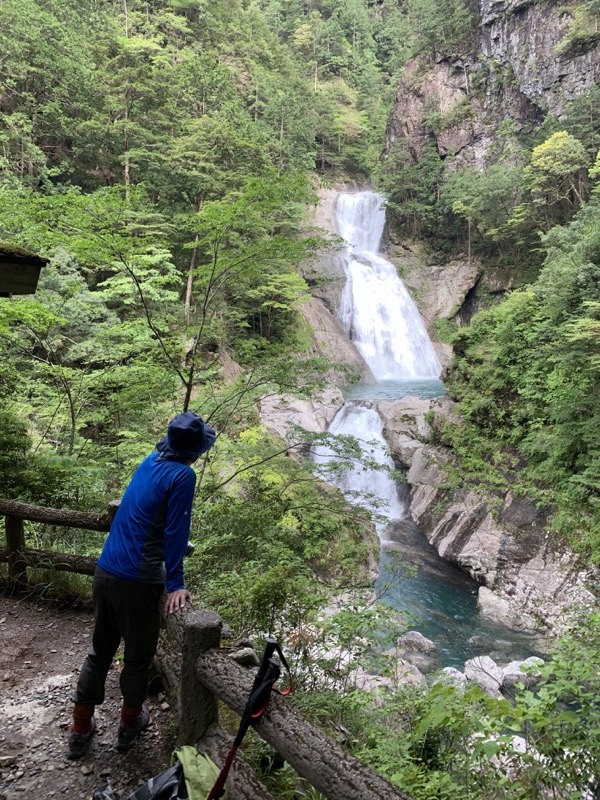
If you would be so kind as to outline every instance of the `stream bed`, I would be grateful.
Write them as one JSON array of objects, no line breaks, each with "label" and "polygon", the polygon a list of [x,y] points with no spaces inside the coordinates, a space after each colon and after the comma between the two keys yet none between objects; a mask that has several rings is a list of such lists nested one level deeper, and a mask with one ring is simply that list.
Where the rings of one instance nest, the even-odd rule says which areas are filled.
[{"label": "stream bed", "polygon": [[[489,655],[500,664],[537,655],[535,638],[493,623],[482,617],[477,608],[478,583],[459,567],[440,557],[423,532],[406,513],[404,498],[407,488],[390,483],[384,484],[382,474],[375,471],[362,470],[353,478],[351,473],[340,488],[358,489],[369,486],[388,502],[387,522],[376,525],[381,543],[379,576],[374,587],[381,602],[406,615],[408,627],[421,633],[436,644],[435,668],[450,666],[463,670],[465,660],[481,655]],[[356,436],[362,438],[372,457],[377,430],[371,427],[367,435],[356,421],[356,415],[376,414],[375,410],[362,409],[362,404],[370,405],[370,401],[399,400],[409,395],[423,399],[431,399],[446,393],[441,380],[424,378],[383,381],[373,385],[359,384],[343,390],[347,404],[330,429],[346,433],[352,428]],[[349,427],[344,426],[345,421],[351,422]],[[382,453],[386,445],[382,440]]]}]

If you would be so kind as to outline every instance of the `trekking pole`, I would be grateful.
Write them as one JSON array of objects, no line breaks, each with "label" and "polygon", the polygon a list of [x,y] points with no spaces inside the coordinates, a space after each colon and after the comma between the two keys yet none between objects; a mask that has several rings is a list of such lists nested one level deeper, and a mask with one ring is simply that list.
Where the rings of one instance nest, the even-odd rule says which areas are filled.
[{"label": "trekking pole", "polygon": [[289,682],[288,686],[284,691],[274,690],[283,695],[288,695],[292,689],[291,679],[288,665],[279,645],[273,637],[266,637],[266,644],[264,653],[249,696],[244,709],[236,736],[219,775],[211,791],[208,796],[207,800],[217,800],[223,796],[225,783],[237,751],[251,723],[261,718],[268,704],[275,684],[280,677],[281,671],[279,663],[272,658],[276,652],[288,674]]}]

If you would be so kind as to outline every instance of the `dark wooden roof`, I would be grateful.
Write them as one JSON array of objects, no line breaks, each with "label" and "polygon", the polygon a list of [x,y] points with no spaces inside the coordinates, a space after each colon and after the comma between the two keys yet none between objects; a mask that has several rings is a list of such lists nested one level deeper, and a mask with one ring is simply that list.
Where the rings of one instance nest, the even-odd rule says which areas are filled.
[{"label": "dark wooden roof", "polygon": [[0,296],[5,297],[15,294],[33,294],[36,289],[41,268],[47,264],[48,260],[20,247],[7,243],[0,242]]}]

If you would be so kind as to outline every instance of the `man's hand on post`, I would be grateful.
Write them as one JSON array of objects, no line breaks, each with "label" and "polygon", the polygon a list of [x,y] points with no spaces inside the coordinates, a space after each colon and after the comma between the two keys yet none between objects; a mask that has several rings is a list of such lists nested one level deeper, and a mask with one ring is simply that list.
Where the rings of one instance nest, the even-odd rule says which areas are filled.
[{"label": "man's hand on post", "polygon": [[186,588],[168,593],[166,601],[166,613],[170,614],[180,609],[185,607],[186,604],[192,604],[192,595]]}]

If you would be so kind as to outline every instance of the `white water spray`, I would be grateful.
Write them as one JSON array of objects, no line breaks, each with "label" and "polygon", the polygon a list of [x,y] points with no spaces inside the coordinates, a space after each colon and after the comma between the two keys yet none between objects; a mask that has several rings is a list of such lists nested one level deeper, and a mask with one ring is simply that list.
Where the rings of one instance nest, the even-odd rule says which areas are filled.
[{"label": "white water spray", "polygon": [[[324,478],[338,486],[345,494],[350,502],[359,503],[373,512],[383,514],[389,520],[398,520],[404,518],[404,510],[399,498],[396,485],[389,471],[394,468],[393,462],[387,450],[387,446],[383,437],[383,423],[378,413],[373,409],[346,403],[329,426],[329,433],[351,435],[358,440],[364,457],[383,467],[382,470],[360,464],[332,480],[325,470],[320,471]],[[317,451],[314,459],[317,464],[324,465],[339,458],[333,450],[322,446]],[[385,539],[384,533],[387,523],[375,522],[379,537]]]},{"label": "white water spray", "polygon": [[347,278],[340,304],[339,317],[348,335],[367,362],[378,380],[417,378],[436,378],[440,376],[441,367],[415,303],[398,275],[395,266],[378,254],[385,221],[384,197],[372,192],[359,192],[352,194],[341,194],[338,199],[336,217],[339,233],[348,245],[344,257],[344,266]]}]

